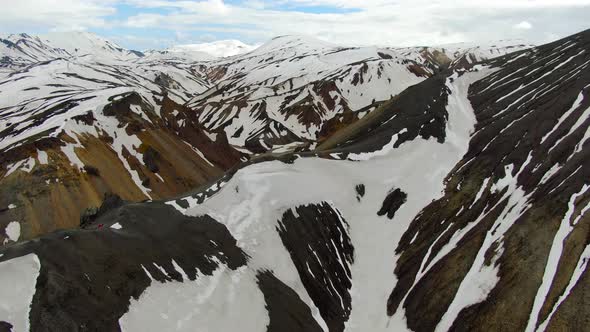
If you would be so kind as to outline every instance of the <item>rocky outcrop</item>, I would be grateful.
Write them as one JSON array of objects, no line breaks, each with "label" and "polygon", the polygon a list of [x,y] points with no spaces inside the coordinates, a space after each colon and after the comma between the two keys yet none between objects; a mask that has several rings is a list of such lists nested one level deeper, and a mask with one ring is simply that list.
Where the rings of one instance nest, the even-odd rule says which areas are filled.
[{"label": "rocky outcrop", "polygon": [[380,216],[388,215],[386,216],[390,219],[394,219],[393,218],[398,209],[406,202],[407,198],[407,194],[402,191],[403,190],[398,189],[394,189],[387,195],[380,210],[376,213]]},{"label": "rocky outcrop", "polygon": [[343,331],[351,309],[351,299],[350,290],[352,286],[350,267],[354,260],[354,249],[347,232],[348,225],[339,212],[328,204],[324,202],[318,205],[301,206],[284,213],[278,228],[283,244],[287,248],[308,293],[315,303],[331,332]]},{"label": "rocky outcrop", "polygon": [[[120,329],[118,320],[126,311],[132,298],[136,299],[153,283],[181,282],[188,277],[191,281],[210,274],[222,264],[234,270],[246,263],[246,258],[224,226],[207,216],[200,218],[190,218],[182,215],[166,205],[152,203],[127,205],[107,211],[83,231],[61,231],[48,236],[41,242],[34,241],[2,250],[0,261],[32,254],[37,256],[41,266],[30,314],[31,330],[40,331],[85,329],[90,330],[115,331]],[[170,241],[174,242],[174,246],[169,245]],[[109,274],[103,274],[106,268]]]},{"label": "rocky outcrop", "polygon": [[[478,122],[467,153],[448,178],[444,197],[427,206],[412,223],[400,242],[396,251],[400,256],[395,272],[399,280],[388,301],[389,315],[405,308],[409,328],[418,331],[444,330],[465,331],[514,330],[585,330],[588,322],[584,315],[573,316],[572,311],[587,312],[589,308],[582,299],[588,291],[586,262],[588,249],[588,217],[585,212],[589,196],[587,178],[589,145],[586,138],[590,120],[587,113],[590,106],[588,97],[590,31],[529,51],[508,56],[491,63],[496,69],[495,73],[471,85],[470,96]],[[476,286],[479,292],[469,291]]]}]

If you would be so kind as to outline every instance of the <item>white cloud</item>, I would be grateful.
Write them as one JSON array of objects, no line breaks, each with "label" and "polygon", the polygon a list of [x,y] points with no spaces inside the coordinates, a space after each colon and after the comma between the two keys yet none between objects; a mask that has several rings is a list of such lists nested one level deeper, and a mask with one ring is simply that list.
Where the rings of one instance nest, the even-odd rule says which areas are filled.
[{"label": "white cloud", "polygon": [[514,26],[515,29],[525,30],[529,30],[533,28],[533,26],[530,22],[526,21],[523,21],[515,25]]},{"label": "white cloud", "polygon": [[269,6],[263,1],[257,0],[247,0],[245,1],[244,2],[244,6],[250,8],[261,10],[262,10]]},{"label": "white cloud", "polygon": [[138,7],[149,8],[170,8],[179,9],[185,12],[193,12],[203,14],[215,15],[222,14],[226,14],[228,10],[228,5],[225,4],[223,0],[213,0],[191,1],[180,0],[182,1],[165,0],[126,0],[125,2]]},{"label": "white cloud", "polygon": [[[584,6],[589,5],[590,1],[586,0],[497,0],[493,1],[481,0],[456,0],[450,1],[434,0],[428,2],[449,7],[490,8],[539,8],[573,6]],[[405,3],[403,1],[393,0],[292,0],[288,2],[311,6],[333,6],[345,8],[373,8],[382,6],[386,6]],[[408,5],[421,3],[423,1],[405,1]]]},{"label": "white cloud", "polygon": [[34,29],[57,30],[83,30],[94,27],[103,27],[106,23],[106,17],[115,13],[117,9],[113,8],[114,0],[16,0],[2,6],[2,18],[0,21],[0,29],[14,31],[18,29]]},{"label": "white cloud", "polygon": [[106,36],[106,38],[117,43],[123,45],[128,44],[137,45],[136,49],[141,50],[145,50],[158,49],[164,45],[168,46],[172,46],[172,41],[165,39],[161,39],[150,37],[139,37],[135,35],[115,35],[111,36]]},{"label": "white cloud", "polygon": [[[587,21],[578,17],[578,27],[572,24],[569,13],[582,7],[590,13],[590,0],[543,0],[533,1],[525,0],[467,1],[425,0],[403,1],[381,0],[301,0],[283,1],[283,8],[275,4],[268,8],[261,0],[251,0],[240,5],[223,3],[219,1],[204,1],[194,2],[165,0],[147,1],[143,5],[173,6],[179,10],[166,14],[140,14],[130,18],[126,24],[137,28],[160,27],[165,29],[239,34],[238,38],[247,38],[249,42],[260,42],[277,35],[292,34],[308,34],[326,40],[341,44],[420,45],[513,38],[541,39],[549,33],[573,33]],[[546,25],[546,31],[539,31],[537,36],[523,32],[516,33],[511,24],[519,16],[542,16],[554,22]],[[356,8],[356,11],[339,13],[321,14],[283,10],[293,5],[318,6],[329,6],[343,8]],[[519,31],[531,30],[521,23]],[[199,6],[202,10],[190,10]],[[557,13],[563,10],[570,11]]]},{"label": "white cloud", "polygon": [[[587,19],[590,15],[590,0],[497,0],[493,1],[473,0],[300,0],[247,0],[227,2],[220,0],[18,0],[9,6],[4,6],[0,26],[2,30],[20,30],[26,32],[36,29],[55,30],[109,28],[117,35],[117,29],[128,28],[149,31],[156,29],[169,31],[171,42],[188,42],[204,34],[223,35],[253,43],[263,42],[277,35],[294,34],[306,34],[339,44],[365,45],[370,44],[407,46],[412,45],[426,45],[467,41],[484,41],[511,38],[523,38],[533,41],[545,41],[548,35],[564,36],[588,27]],[[130,17],[116,20],[110,17],[116,10],[118,3],[137,8]],[[333,13],[313,13],[313,6],[351,9]],[[307,12],[296,12],[291,8],[301,8],[308,7]],[[535,23],[535,30],[529,21],[522,21],[525,17]],[[137,32],[138,36],[145,37],[150,34]]]}]

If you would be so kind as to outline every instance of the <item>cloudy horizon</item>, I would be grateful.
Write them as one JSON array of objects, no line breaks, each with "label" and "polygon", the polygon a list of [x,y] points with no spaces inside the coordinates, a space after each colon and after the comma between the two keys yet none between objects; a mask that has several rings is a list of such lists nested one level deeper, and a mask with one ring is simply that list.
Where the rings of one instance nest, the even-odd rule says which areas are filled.
[{"label": "cloudy horizon", "polygon": [[66,0],[20,0],[3,9],[0,27],[1,33],[19,33],[42,34],[54,31],[87,31],[112,40],[127,48],[140,50],[169,47],[174,45],[209,42],[219,40],[235,39],[251,45],[260,44],[278,35],[304,34],[326,41],[342,45],[376,45],[399,46],[434,45],[462,42],[481,42],[505,39],[519,39],[533,43],[545,43],[589,28],[586,17],[590,17],[590,0],[537,0],[498,0],[493,2],[460,0],[451,2],[438,0],[395,1],[391,0],[285,0],[274,1],[252,0]]}]

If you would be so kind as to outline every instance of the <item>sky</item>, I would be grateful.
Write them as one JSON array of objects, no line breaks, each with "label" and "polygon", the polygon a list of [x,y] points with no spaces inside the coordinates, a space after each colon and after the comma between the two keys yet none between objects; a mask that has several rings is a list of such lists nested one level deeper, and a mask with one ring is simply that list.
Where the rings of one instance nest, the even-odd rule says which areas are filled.
[{"label": "sky", "polygon": [[522,39],[527,42],[540,44],[590,28],[590,0],[339,0],[80,0],[0,0],[0,33],[18,33],[41,34],[53,31],[89,31],[114,41],[125,47],[138,50],[165,48],[174,45],[236,39],[249,44],[259,44],[279,35],[306,34],[341,45],[419,46],[463,42],[483,42],[507,39]]}]

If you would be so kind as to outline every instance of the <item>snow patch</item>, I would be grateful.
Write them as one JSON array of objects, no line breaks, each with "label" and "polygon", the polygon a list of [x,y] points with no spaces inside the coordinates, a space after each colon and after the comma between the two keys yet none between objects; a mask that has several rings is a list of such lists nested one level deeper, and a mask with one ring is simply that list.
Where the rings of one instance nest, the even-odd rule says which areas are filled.
[{"label": "snow patch", "polygon": [[6,321],[13,325],[13,331],[29,331],[30,325],[29,316],[30,308],[36,288],[36,283],[41,267],[38,257],[34,254],[30,254],[25,256],[14,258],[8,261],[0,262],[0,316],[3,321]]},{"label": "snow patch", "polygon": [[37,152],[38,155],[37,158],[40,164],[48,164],[48,156],[47,152],[39,150]]},{"label": "snow patch", "polygon": [[217,135],[219,134],[215,133],[211,133],[207,131],[203,130],[205,131],[203,131],[206,136],[212,141],[215,142],[217,139]]},{"label": "snow patch", "polygon": [[175,267],[183,277],[184,282],[171,282],[161,283],[153,279],[150,286],[143,292],[138,300],[132,299],[128,311],[119,321],[123,331],[194,331],[197,326],[199,331],[264,331],[269,322],[268,316],[263,295],[257,285],[255,273],[244,267],[237,270],[232,270],[223,265],[219,265],[212,275],[205,275],[197,271],[197,279],[193,281],[188,280],[185,272],[173,261]]},{"label": "snow patch", "polygon": [[19,240],[21,233],[21,227],[20,223],[16,221],[12,221],[7,225],[5,229],[5,233],[9,240],[13,241],[15,242]]},{"label": "snow patch", "polygon": [[200,52],[208,54],[214,57],[227,57],[249,52],[255,49],[258,46],[249,45],[237,40],[222,40],[208,43],[176,45],[168,50],[166,50],[173,53],[182,52]]},{"label": "snow patch", "polygon": [[77,147],[81,147],[81,145],[79,144],[67,144],[67,145],[61,148],[62,152],[66,155],[72,165],[76,166],[79,170],[80,169],[84,167],[84,163],[80,160],[75,151],[76,146]]}]

